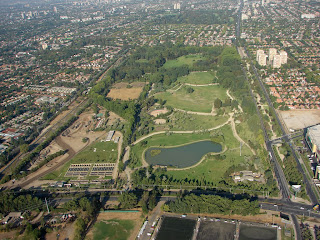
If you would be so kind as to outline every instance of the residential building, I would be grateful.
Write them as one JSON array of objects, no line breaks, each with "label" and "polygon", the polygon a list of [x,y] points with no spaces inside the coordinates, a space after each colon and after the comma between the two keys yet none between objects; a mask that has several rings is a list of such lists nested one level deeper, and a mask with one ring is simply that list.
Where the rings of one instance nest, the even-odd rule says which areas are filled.
[{"label": "residential building", "polygon": [[258,63],[259,59],[259,55],[264,54],[264,50],[259,49],[258,51],[257,49],[256,56],[256,60]]},{"label": "residential building", "polygon": [[273,68],[280,68],[281,66],[281,55],[277,54],[273,56],[272,65]]},{"label": "residential building", "polygon": [[287,62],[287,52],[286,52],[282,50],[283,51],[280,51],[281,65],[284,64],[288,63]]},{"label": "residential building", "polygon": [[271,64],[272,66],[274,56],[277,54],[277,49],[273,48],[271,48],[270,47],[268,56],[269,58],[269,64]]},{"label": "residential building", "polygon": [[267,55],[263,53],[264,54],[260,54],[258,60],[258,64],[262,66],[266,66],[267,62]]}]

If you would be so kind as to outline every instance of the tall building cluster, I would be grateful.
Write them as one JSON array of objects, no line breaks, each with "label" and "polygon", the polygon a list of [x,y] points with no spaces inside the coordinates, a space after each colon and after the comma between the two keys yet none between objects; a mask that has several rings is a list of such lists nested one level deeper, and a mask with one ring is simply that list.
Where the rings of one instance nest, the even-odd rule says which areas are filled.
[{"label": "tall building cluster", "polygon": [[179,3],[174,3],[174,10],[180,10],[181,8],[181,4]]},{"label": "tall building cluster", "polygon": [[265,54],[264,50],[257,50],[256,57],[256,61],[257,61],[259,65],[263,66],[270,65],[274,68],[280,68],[282,64],[286,64],[287,62],[287,54],[285,51],[281,50],[278,55],[277,49],[273,48],[270,48],[268,52],[268,56],[267,54]]}]

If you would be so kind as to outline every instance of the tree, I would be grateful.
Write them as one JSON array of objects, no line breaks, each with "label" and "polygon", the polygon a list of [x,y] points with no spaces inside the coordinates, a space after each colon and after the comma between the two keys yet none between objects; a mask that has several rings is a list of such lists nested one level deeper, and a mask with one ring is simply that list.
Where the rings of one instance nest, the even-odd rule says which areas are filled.
[{"label": "tree", "polygon": [[217,109],[221,108],[222,104],[222,102],[218,97],[214,102],[214,107]]},{"label": "tree", "polygon": [[20,152],[23,153],[27,153],[29,150],[29,145],[27,144],[22,144],[20,147]]},{"label": "tree", "polygon": [[194,89],[191,87],[189,87],[186,89],[188,94],[189,92],[190,94],[194,92]]},{"label": "tree", "polygon": [[137,196],[133,193],[125,192],[119,197],[118,201],[119,200],[121,208],[125,208],[129,209],[135,207],[137,203]]}]

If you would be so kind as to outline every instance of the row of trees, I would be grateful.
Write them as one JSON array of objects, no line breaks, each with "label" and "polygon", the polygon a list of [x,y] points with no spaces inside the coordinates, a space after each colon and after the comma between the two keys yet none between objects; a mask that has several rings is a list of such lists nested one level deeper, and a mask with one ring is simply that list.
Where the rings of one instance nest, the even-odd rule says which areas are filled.
[{"label": "row of trees", "polygon": [[[243,166],[231,166],[226,172],[224,176],[224,180],[217,182],[211,182],[206,180],[204,176],[199,176],[199,178],[187,178],[179,179],[173,178],[173,176],[167,173],[167,170],[163,168],[152,169],[152,167],[146,168],[142,168],[135,170],[132,174],[132,181],[135,186],[140,187],[144,185],[146,186],[161,185],[164,189],[167,185],[168,188],[180,188],[181,185],[186,187],[191,186],[216,189],[214,188],[220,189],[235,190],[239,189],[248,190],[254,192],[269,192],[276,196],[277,192],[277,186],[274,180],[271,172],[266,173],[268,174],[267,178],[268,184],[263,184],[256,182],[245,182],[235,183],[229,175],[237,170],[244,170],[249,167]],[[216,161],[221,161],[226,156],[214,156]],[[252,171],[254,168],[252,165]]]},{"label": "row of trees", "polygon": [[258,201],[254,200],[246,199],[231,199],[215,195],[203,195],[198,196],[194,194],[190,194],[162,206],[164,211],[179,213],[210,213],[227,214],[250,215],[254,215],[259,213],[259,205]]},{"label": "row of trees", "polygon": [[19,195],[14,193],[6,192],[2,192],[0,195],[0,213],[4,215],[8,214],[9,212],[16,211],[36,210],[37,209],[41,210],[41,209],[45,208],[44,202],[36,197],[33,197],[33,196],[29,194],[25,195]]}]

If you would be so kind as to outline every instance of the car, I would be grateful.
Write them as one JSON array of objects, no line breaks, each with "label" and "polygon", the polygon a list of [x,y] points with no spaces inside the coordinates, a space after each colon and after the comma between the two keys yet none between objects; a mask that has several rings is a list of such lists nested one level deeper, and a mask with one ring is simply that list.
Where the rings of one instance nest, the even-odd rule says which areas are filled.
[{"label": "car", "polygon": [[304,208],[302,207],[299,208],[302,210],[304,210]]}]

